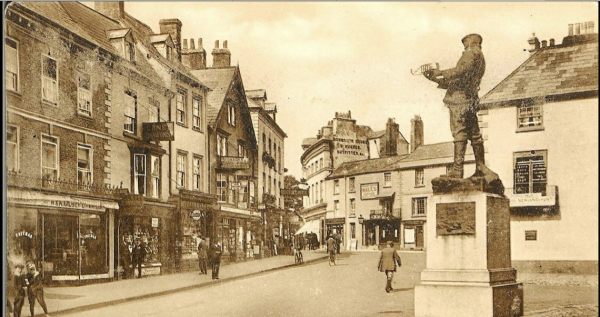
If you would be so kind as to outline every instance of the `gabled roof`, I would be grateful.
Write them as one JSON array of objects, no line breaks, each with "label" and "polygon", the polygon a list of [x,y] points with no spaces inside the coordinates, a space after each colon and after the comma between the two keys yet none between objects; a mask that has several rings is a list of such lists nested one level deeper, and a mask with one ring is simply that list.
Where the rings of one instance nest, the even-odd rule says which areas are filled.
[{"label": "gabled roof", "polygon": [[597,34],[585,41],[564,45],[559,45],[543,48],[534,53],[522,64],[481,99],[482,104],[493,104],[515,100],[561,95],[594,91],[598,92],[598,41]]},{"label": "gabled roof", "polygon": [[327,179],[331,179],[350,176],[357,175],[381,172],[396,170],[395,165],[404,159],[408,155],[399,155],[397,156],[392,156],[383,158],[359,160],[342,163],[339,167],[334,170],[332,174],[327,177]]},{"label": "gabled roof", "polygon": [[264,89],[254,89],[252,90],[246,90],[246,96],[251,99],[258,98],[262,98],[267,99],[266,90]]},{"label": "gabled roof", "polygon": [[[220,109],[230,88],[230,86],[234,78],[236,71],[236,67],[228,67],[224,68],[210,68],[198,70],[192,70],[192,74],[212,90],[208,93],[207,100],[210,105],[220,111]],[[216,121],[218,111],[215,113],[211,113],[207,114],[208,124],[213,126]]]},{"label": "gabled roof", "polygon": [[149,36],[149,39],[151,43],[159,43],[169,41],[172,43],[173,43],[170,34],[166,33],[167,34],[154,34]]},{"label": "gabled roof", "polygon": [[267,112],[271,112],[275,111],[276,113],[277,109],[277,104],[275,103],[265,103],[265,109]]},{"label": "gabled roof", "polygon": [[130,33],[131,30],[128,28],[122,28],[124,29],[109,30],[106,32],[109,39],[113,39],[122,38],[126,36]]}]

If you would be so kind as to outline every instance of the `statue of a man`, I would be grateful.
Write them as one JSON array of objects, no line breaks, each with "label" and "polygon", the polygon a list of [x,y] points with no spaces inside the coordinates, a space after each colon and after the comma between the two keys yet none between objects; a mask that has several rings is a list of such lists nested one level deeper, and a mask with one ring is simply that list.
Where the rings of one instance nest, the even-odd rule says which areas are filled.
[{"label": "statue of a man", "polygon": [[472,176],[483,176],[488,169],[485,167],[483,139],[479,129],[477,113],[479,106],[478,92],[480,83],[485,71],[485,60],[481,49],[482,37],[478,34],[469,34],[462,39],[464,51],[456,66],[446,70],[432,69],[424,72],[424,76],[430,80],[438,83],[438,88],[448,90],[443,100],[450,112],[450,127],[454,142],[454,161],[452,167],[445,176],[453,178],[463,178],[463,166],[467,140],[471,141],[476,163],[476,173]]}]

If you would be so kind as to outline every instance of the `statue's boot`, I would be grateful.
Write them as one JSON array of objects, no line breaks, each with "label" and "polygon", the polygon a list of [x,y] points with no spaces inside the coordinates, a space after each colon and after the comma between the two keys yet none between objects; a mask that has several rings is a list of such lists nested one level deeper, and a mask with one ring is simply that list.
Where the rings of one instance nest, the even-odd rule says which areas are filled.
[{"label": "statue's boot", "polygon": [[446,177],[463,179],[463,169],[464,157],[466,149],[467,141],[454,141],[454,161],[450,170],[443,176]]},{"label": "statue's boot", "polygon": [[483,177],[488,169],[485,165],[485,154],[483,142],[478,142],[480,143],[471,143],[472,148],[475,159],[476,166],[475,173],[470,177]]}]

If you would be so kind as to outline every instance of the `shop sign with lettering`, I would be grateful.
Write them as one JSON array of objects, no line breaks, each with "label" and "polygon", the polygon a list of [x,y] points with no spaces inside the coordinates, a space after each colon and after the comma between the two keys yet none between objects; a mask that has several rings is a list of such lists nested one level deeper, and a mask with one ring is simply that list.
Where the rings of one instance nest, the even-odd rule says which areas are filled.
[{"label": "shop sign with lettering", "polygon": [[219,167],[223,169],[249,169],[250,167],[249,159],[247,158],[242,157],[226,156],[220,156],[219,158],[218,156]]},{"label": "shop sign with lettering", "polygon": [[308,189],[292,188],[284,188],[280,190],[280,192],[282,196],[291,197],[297,197],[308,196],[309,192]]},{"label": "shop sign with lettering", "polygon": [[174,122],[144,122],[142,125],[142,135],[144,140],[149,141],[174,141]]},{"label": "shop sign with lettering", "polygon": [[15,237],[19,238],[20,237],[26,237],[31,239],[33,238],[33,234],[30,232],[24,230],[18,231],[20,232],[15,233]]},{"label": "shop sign with lettering", "polygon": [[379,183],[370,183],[366,184],[362,184],[360,185],[361,197],[362,200],[369,199],[374,199],[378,196],[379,192]]}]

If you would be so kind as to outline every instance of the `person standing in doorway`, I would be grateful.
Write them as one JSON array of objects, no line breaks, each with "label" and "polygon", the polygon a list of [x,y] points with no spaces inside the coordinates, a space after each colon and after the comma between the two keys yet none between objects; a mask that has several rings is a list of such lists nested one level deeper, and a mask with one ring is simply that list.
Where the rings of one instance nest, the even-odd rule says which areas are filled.
[{"label": "person standing in doorway", "polygon": [[207,274],[207,246],[205,241],[201,236],[198,246],[198,256],[199,264],[200,274]]},{"label": "person standing in doorway", "polygon": [[133,270],[135,270],[136,265],[137,266],[138,272],[138,278],[142,278],[142,264],[144,261],[146,254],[146,250],[139,239],[137,239],[133,248],[132,253]]},{"label": "person standing in doorway", "polygon": [[212,247],[211,255],[212,271],[212,279],[219,279],[219,273],[222,251],[221,246],[217,241]]},{"label": "person standing in doorway", "polygon": [[380,272],[384,272],[386,275],[387,282],[385,290],[389,293],[393,290],[392,285],[393,276],[397,266],[401,266],[401,259],[396,250],[392,241],[388,241],[387,247],[382,250],[379,262],[378,268]]},{"label": "person standing in doorway", "polygon": [[30,307],[30,313],[32,317],[34,316],[34,310],[36,299],[44,311],[45,315],[49,316],[47,307],[44,298],[44,294],[43,287],[42,278],[41,274],[37,270],[35,264],[29,263],[27,266],[28,272],[26,281],[27,287],[27,291],[28,299]]}]

